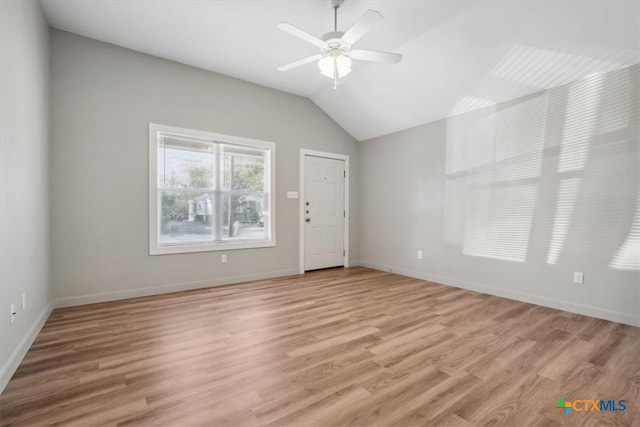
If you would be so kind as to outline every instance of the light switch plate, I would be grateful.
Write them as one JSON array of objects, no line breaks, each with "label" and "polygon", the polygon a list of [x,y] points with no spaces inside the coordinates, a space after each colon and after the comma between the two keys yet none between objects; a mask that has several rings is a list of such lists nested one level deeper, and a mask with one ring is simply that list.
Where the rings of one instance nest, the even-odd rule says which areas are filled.
[{"label": "light switch plate", "polygon": [[296,191],[288,191],[287,194],[287,198],[292,199],[298,199],[298,192]]}]

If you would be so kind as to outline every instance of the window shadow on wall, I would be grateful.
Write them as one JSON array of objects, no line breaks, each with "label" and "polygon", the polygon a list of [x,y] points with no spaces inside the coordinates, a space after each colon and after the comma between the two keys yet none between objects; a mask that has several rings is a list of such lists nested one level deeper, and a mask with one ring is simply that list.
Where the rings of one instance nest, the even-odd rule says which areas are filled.
[{"label": "window shadow on wall", "polygon": [[[570,84],[505,103],[452,117],[447,120],[447,139],[444,219],[444,242],[460,247],[464,255],[524,263],[529,261],[555,265],[570,257],[620,270],[640,270],[640,245],[639,106],[640,66],[636,65],[603,74],[596,74]],[[555,78],[564,79],[561,66]],[[527,81],[532,82],[537,78],[532,74]]]}]

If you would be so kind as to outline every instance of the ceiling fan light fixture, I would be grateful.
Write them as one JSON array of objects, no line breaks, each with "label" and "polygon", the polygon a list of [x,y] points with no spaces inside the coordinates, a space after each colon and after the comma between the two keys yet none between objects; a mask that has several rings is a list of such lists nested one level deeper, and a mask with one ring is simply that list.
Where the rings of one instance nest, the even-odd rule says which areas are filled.
[{"label": "ceiling fan light fixture", "polygon": [[351,72],[351,59],[344,55],[335,56],[327,55],[319,60],[319,67],[321,71],[321,74],[329,78],[333,79],[336,77],[341,78],[345,76]]},{"label": "ceiling fan light fixture", "polygon": [[354,24],[345,33],[337,30],[337,13],[344,0],[330,0],[334,14],[334,26],[333,31],[326,33],[320,39],[286,22],[279,23],[276,27],[316,46],[321,53],[278,67],[278,71],[285,71],[311,63],[317,60],[321,74],[333,80],[335,90],[338,80],[351,72],[351,60],[356,60],[383,63],[396,64],[403,57],[399,54],[356,49],[352,49],[353,45],[370,30],[373,25],[382,20],[382,15],[374,10],[369,10]]}]

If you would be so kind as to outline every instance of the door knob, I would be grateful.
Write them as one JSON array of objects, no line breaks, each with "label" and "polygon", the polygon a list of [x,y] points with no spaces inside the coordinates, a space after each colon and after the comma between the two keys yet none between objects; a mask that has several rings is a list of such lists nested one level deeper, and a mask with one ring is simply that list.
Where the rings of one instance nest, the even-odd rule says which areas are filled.
[{"label": "door knob", "polygon": [[310,218],[305,218],[305,222],[309,223],[311,220]]}]

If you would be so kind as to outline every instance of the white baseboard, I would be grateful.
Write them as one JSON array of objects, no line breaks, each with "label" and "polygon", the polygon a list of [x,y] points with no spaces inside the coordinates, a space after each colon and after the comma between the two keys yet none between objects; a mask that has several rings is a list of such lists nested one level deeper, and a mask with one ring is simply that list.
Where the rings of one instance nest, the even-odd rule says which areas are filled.
[{"label": "white baseboard", "polygon": [[0,371],[0,394],[2,392],[17,369],[30,347],[42,328],[52,311],[53,307],[51,303],[48,303],[34,322],[18,345]]},{"label": "white baseboard", "polygon": [[596,307],[577,304],[571,302],[563,301],[516,291],[512,291],[466,281],[462,281],[401,268],[373,263],[365,262],[360,262],[359,265],[378,270],[385,271],[464,289],[538,305],[574,313],[607,320],[634,326],[640,327],[640,315],[613,311]]},{"label": "white baseboard", "polygon": [[53,308],[59,308],[119,300],[123,299],[155,295],[197,289],[234,284],[257,280],[262,280],[298,274],[299,272],[297,268],[279,270],[270,272],[253,274],[230,276],[201,281],[184,282],[129,290],[84,295],[78,296],[57,298],[52,301]]}]

